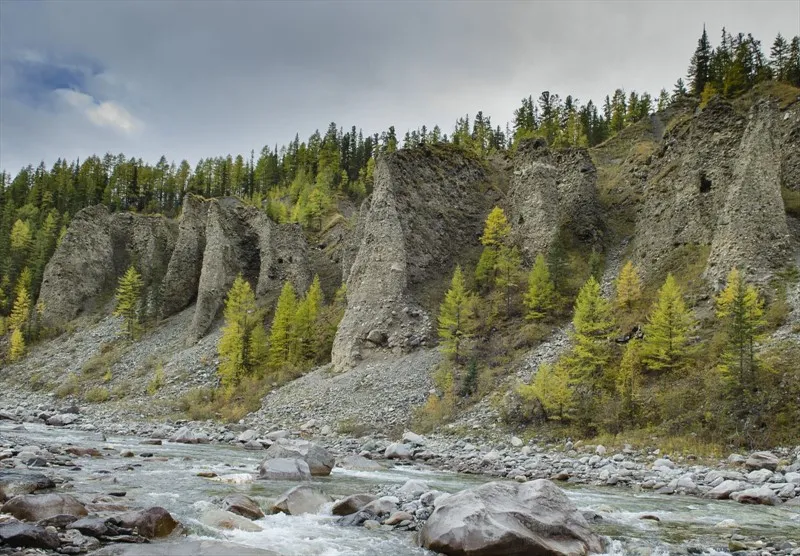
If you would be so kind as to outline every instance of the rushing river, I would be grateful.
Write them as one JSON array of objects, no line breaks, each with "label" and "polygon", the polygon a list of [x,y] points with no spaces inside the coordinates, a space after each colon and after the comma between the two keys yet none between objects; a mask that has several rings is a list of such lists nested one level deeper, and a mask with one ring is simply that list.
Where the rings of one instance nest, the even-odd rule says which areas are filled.
[{"label": "rushing river", "polygon": [[[80,470],[59,467],[42,471],[72,480],[73,493],[86,501],[123,490],[127,495],[118,501],[136,507],[163,506],[188,527],[192,537],[222,539],[235,544],[268,549],[285,556],[420,556],[431,553],[416,547],[413,534],[338,527],[330,516],[302,516],[272,515],[256,521],[264,529],[259,532],[225,531],[209,528],[197,521],[200,514],[226,495],[235,492],[245,493],[267,506],[275,497],[294,485],[290,482],[260,480],[234,484],[198,477],[199,472],[214,472],[220,477],[255,472],[262,454],[226,445],[187,445],[167,443],[161,446],[144,445],[137,438],[111,437],[104,441],[98,433],[69,430],[26,424],[26,431],[14,430],[15,424],[0,424],[0,437],[22,445],[26,444],[93,447],[103,451],[104,458],[74,458]],[[665,496],[618,489],[566,485],[567,493],[580,509],[598,512],[604,520],[592,524],[596,531],[612,538],[612,554],[669,554],[674,548],[701,547],[708,555],[727,546],[727,537],[732,533],[775,539],[800,541],[800,507],[748,506],[729,501],[714,501],[686,496]],[[314,479],[312,483],[334,497],[369,491],[386,484],[400,485],[410,478],[424,480],[431,488],[453,492],[487,480],[481,477],[434,471],[408,466],[398,466],[384,471],[372,472],[350,471],[336,468],[329,477]],[[133,451],[136,457],[122,458],[121,452]],[[139,457],[144,453],[151,453],[153,457]],[[641,519],[650,515],[659,519]]]}]

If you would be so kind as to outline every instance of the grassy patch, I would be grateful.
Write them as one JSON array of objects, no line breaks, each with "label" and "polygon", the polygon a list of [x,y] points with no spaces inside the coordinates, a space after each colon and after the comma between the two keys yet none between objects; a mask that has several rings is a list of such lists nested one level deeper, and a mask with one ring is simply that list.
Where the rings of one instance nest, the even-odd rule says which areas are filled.
[{"label": "grassy patch", "polygon": [[82,367],[81,372],[82,378],[89,379],[99,379],[109,372],[114,365],[119,362],[124,354],[126,346],[124,344],[111,342],[102,345],[99,352],[86,361]]},{"label": "grassy patch", "polygon": [[788,214],[800,218],[800,191],[795,191],[783,186],[781,188],[781,194],[783,199],[785,211]]},{"label": "grassy patch", "polygon": [[95,387],[90,389],[85,393],[83,397],[86,402],[91,403],[101,403],[105,402],[109,400],[111,395],[108,389],[104,387]]},{"label": "grassy patch", "polygon": [[55,388],[54,394],[56,398],[60,399],[77,394],[80,387],[79,379],[74,373],[70,373],[62,383]]},{"label": "grassy patch", "polygon": [[206,420],[211,419],[229,422],[236,422],[249,413],[256,411],[261,407],[263,398],[271,388],[271,383],[267,380],[245,379],[237,387],[230,390],[218,389],[208,387],[192,389],[179,399],[176,409],[192,420]]},{"label": "grassy patch", "polygon": [[374,427],[359,420],[350,416],[340,421],[337,425],[337,433],[356,438],[368,435],[374,431]]},{"label": "grassy patch", "polygon": [[147,389],[147,393],[151,396],[156,395],[154,394],[163,387],[165,380],[163,366],[159,364],[154,373],[152,378],[148,384]]}]

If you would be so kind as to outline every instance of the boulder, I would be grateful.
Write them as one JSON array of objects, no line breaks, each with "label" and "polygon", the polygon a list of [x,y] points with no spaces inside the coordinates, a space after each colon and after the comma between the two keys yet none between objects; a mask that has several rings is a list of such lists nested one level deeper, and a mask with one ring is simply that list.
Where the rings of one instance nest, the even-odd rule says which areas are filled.
[{"label": "boulder", "polygon": [[275,552],[267,549],[245,546],[241,544],[215,540],[203,539],[205,540],[182,540],[178,542],[151,543],[138,545],[120,544],[115,544],[104,547],[92,553],[92,556],[217,556],[224,555],[247,556],[280,556]]},{"label": "boulder", "polygon": [[310,486],[304,485],[299,485],[287,491],[278,497],[271,508],[272,513],[285,513],[291,515],[314,514],[318,512],[322,506],[333,501],[328,495],[320,490]]},{"label": "boulder", "polygon": [[422,546],[439,553],[463,556],[542,554],[555,555],[580,555],[603,551],[603,539],[591,531],[584,517],[560,489],[548,480],[541,479],[524,483],[491,482],[453,494],[438,505],[422,529],[420,537]]},{"label": "boulder", "polygon": [[362,510],[367,511],[377,515],[387,515],[392,513],[397,510],[399,502],[398,497],[388,496],[384,496],[368,503]]},{"label": "boulder", "polygon": [[41,526],[18,522],[8,522],[4,523],[0,523],[0,545],[7,545],[13,548],[31,548],[55,550],[60,547],[60,541],[56,533]]},{"label": "boulder", "polygon": [[772,452],[755,452],[750,455],[745,462],[745,466],[749,469],[756,470],[763,469],[767,469],[771,471],[775,471],[779,463],[778,457],[773,454]]},{"label": "boulder", "polygon": [[725,480],[705,494],[706,497],[714,499],[728,499],[730,495],[745,488],[745,484],[739,481],[733,480]]},{"label": "boulder", "polygon": [[106,535],[114,533],[106,522],[106,519],[93,517],[85,517],[72,522],[66,526],[66,529],[77,530],[82,534],[90,537],[99,538]]},{"label": "boulder", "polygon": [[235,493],[225,497],[222,502],[222,508],[227,511],[252,519],[259,519],[265,516],[265,514],[254,500],[248,496],[240,493]]},{"label": "boulder", "polygon": [[402,438],[403,442],[409,444],[419,446],[425,446],[425,440],[422,436],[410,431],[408,431],[403,434]]},{"label": "boulder", "polygon": [[768,481],[774,474],[771,470],[765,468],[761,468],[753,471],[747,474],[747,480],[752,483],[757,484],[762,484]]},{"label": "boulder", "polygon": [[333,515],[341,516],[353,514],[359,511],[372,501],[376,500],[376,496],[369,494],[355,494],[346,497],[343,499],[338,501],[333,505],[332,510]]},{"label": "boulder", "polygon": [[196,433],[187,427],[182,427],[169,438],[170,442],[189,444],[208,443],[209,441],[208,437],[203,433]]},{"label": "boulder", "polygon": [[410,479],[402,486],[397,491],[400,496],[404,498],[417,498],[430,490],[430,488],[427,483],[418,480]]},{"label": "boulder", "polygon": [[69,425],[73,423],[78,420],[78,416],[74,414],[70,413],[65,413],[52,416],[46,420],[46,424],[52,426],[64,426]]},{"label": "boulder", "polygon": [[362,471],[379,471],[385,468],[379,463],[359,455],[347,455],[336,463],[344,469]]},{"label": "boulder", "polygon": [[410,446],[406,444],[402,443],[392,443],[385,449],[384,456],[388,459],[412,459],[412,451]]},{"label": "boulder", "polygon": [[386,525],[397,525],[404,521],[411,521],[415,518],[413,515],[407,512],[403,511],[394,512],[384,523]]},{"label": "boulder", "polygon": [[228,511],[213,508],[206,511],[201,515],[200,520],[204,525],[214,528],[229,530],[241,530],[251,532],[256,532],[264,530],[260,526],[248,519]]},{"label": "boulder", "polygon": [[248,429],[240,434],[236,439],[237,442],[242,443],[247,443],[256,439],[257,437],[257,432],[252,429]]},{"label": "boulder", "polygon": [[18,495],[25,494],[30,494],[36,491],[55,487],[53,481],[41,473],[21,470],[6,470],[0,472],[0,502],[4,502]]},{"label": "boulder", "polygon": [[165,537],[171,534],[180,525],[165,508],[155,506],[144,510],[125,513],[112,519],[115,525],[121,526],[130,529],[137,529],[139,535],[148,539]]},{"label": "boulder", "polygon": [[730,495],[730,498],[740,503],[750,504],[775,505],[779,505],[781,502],[777,496],[770,488],[763,484],[761,487],[749,489],[734,493]]},{"label": "boulder", "polygon": [[259,476],[260,479],[274,480],[311,480],[311,474],[308,464],[304,461],[299,459],[279,458],[277,459],[267,459],[260,465]]},{"label": "boulder", "polygon": [[89,514],[82,503],[69,494],[50,493],[37,495],[33,494],[19,495],[8,501],[0,508],[0,512],[10,514],[20,520],[36,522],[51,517],[62,514],[81,517]]},{"label": "boulder", "polygon": [[377,521],[380,517],[373,512],[367,509],[364,509],[352,514],[340,517],[336,522],[338,525],[345,526],[361,526],[368,521]]},{"label": "boulder", "polygon": [[272,459],[298,459],[304,461],[307,465],[311,474],[315,476],[325,476],[329,475],[335,464],[335,458],[327,449],[315,443],[303,440],[296,440],[278,439],[266,452],[264,463]]}]

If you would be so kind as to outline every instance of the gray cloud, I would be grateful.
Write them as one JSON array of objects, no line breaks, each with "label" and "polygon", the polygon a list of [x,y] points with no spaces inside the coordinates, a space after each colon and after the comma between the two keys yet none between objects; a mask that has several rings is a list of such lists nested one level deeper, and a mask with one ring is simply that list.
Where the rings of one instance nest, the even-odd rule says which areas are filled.
[{"label": "gray cloud", "polygon": [[[503,126],[523,96],[547,90],[597,101],[617,87],[656,93],[682,76],[704,22],[715,42],[720,30],[752,32],[768,49],[777,31],[789,36],[800,33],[800,3],[796,1],[710,2],[455,2],[267,2],[114,1],[26,2],[9,0],[0,2],[0,166],[10,170],[44,159],[49,166],[59,156],[75,158],[112,150],[155,161],[162,153],[175,160],[259,150],[264,144],[283,144],[298,131],[303,138],[332,120],[343,126],[358,125],[368,134],[395,125],[400,133],[423,124],[440,124],[448,133],[457,116],[482,110]],[[49,70],[39,75],[24,64],[38,58]],[[72,77],[56,70],[67,66],[76,69]]]}]

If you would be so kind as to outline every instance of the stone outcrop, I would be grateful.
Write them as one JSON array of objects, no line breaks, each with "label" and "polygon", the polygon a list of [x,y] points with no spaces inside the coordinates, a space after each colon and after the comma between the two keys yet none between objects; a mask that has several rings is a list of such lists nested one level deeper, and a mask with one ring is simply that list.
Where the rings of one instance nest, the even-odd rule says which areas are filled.
[{"label": "stone outcrop", "polygon": [[180,218],[176,222],[160,216],[146,216],[125,212],[111,213],[103,206],[93,206],[79,212],[46,268],[39,300],[45,305],[44,320],[46,327],[58,328],[84,312],[93,310],[109,299],[120,277],[130,264],[135,264],[145,283],[145,300],[149,314],[167,317],[184,309],[196,301],[195,313],[187,334],[189,344],[206,334],[220,312],[227,292],[237,275],[241,274],[252,283],[260,303],[270,306],[277,297],[284,282],[289,279],[300,293],[310,284],[314,268],[302,230],[296,224],[278,224],[270,220],[264,213],[233,198],[206,200],[187,195]]},{"label": "stone outcrop", "polygon": [[423,528],[420,537],[421,545],[438,553],[463,556],[542,554],[555,555],[577,555],[601,552],[604,547],[601,538],[591,531],[584,517],[562,491],[548,480],[541,479],[520,484],[508,482],[491,482],[453,494],[438,504]]},{"label": "stone outcrop", "polygon": [[794,183],[795,157],[793,146],[799,133],[800,107],[796,104],[783,112],[769,100],[761,100],[752,105],[746,114],[738,112],[729,102],[715,98],[693,118],[688,114],[675,118],[666,131],[661,147],[653,156],[643,190],[643,200],[637,220],[634,242],[634,257],[646,272],[659,272],[673,249],[682,246],[702,246],[710,250],[705,274],[712,284],[720,284],[732,267],[737,266],[751,279],[765,279],[791,261],[792,247],[781,191],[781,182]]},{"label": "stone outcrop", "polygon": [[504,202],[515,238],[528,259],[533,259],[539,253],[547,253],[562,232],[580,242],[599,245],[603,227],[602,214],[596,187],[597,175],[595,167],[587,151],[583,149],[550,150],[542,139],[524,141],[518,148],[514,160],[513,176],[507,198]]},{"label": "stone outcrop", "polygon": [[332,358],[335,368],[343,370],[376,352],[385,349],[405,351],[430,342],[433,331],[430,302],[425,297],[432,282],[440,289],[445,276],[451,275],[456,260],[469,248],[478,244],[483,219],[488,211],[488,201],[479,188],[486,180],[486,171],[478,162],[448,148],[422,148],[393,153],[379,158],[372,197],[362,206],[360,222],[355,233],[361,241],[351,268],[342,272],[347,278],[347,308],[334,341]]},{"label": "stone outcrop", "polygon": [[143,216],[125,212],[111,214],[105,206],[99,205],[81,210],[75,217],[66,234],[45,269],[39,299],[44,305],[43,321],[47,327],[58,327],[73,319],[83,312],[95,309],[99,303],[108,298],[103,295],[113,290],[117,280],[131,263],[135,263],[147,286],[160,283],[165,273],[175,245],[176,232],[174,223],[161,216]]}]

